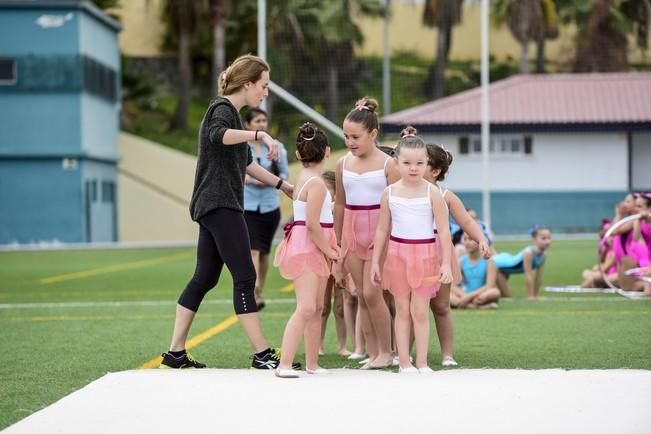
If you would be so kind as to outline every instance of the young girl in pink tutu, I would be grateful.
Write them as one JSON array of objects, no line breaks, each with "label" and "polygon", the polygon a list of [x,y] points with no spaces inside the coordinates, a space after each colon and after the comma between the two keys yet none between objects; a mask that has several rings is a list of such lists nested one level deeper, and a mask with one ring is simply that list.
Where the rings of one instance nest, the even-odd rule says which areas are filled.
[{"label": "young girl in pink tutu", "polygon": [[302,163],[303,168],[297,179],[293,203],[294,222],[285,227],[285,237],[277,249],[274,262],[283,277],[294,281],[295,292],[297,300],[296,309],[290,318],[284,331],[280,361],[275,373],[277,377],[294,378],[298,376],[292,368],[292,363],[302,335],[305,337],[306,372],[310,374],[322,374],[328,372],[318,365],[321,328],[321,315],[327,281],[331,273],[332,262],[338,260],[339,254],[333,227],[332,198],[324,181],[321,176],[325,159],[329,156],[330,150],[326,135],[310,123],[305,123],[300,129],[296,143],[296,157]]},{"label": "young girl in pink tutu", "polygon": [[[381,200],[380,220],[375,234],[371,270],[371,279],[375,285],[383,284],[394,296],[396,309],[395,322],[395,333],[401,373],[421,373],[432,372],[427,363],[429,340],[429,304],[442,284],[449,284],[452,280],[451,265],[453,254],[447,211],[442,195],[435,186],[423,179],[428,162],[426,146],[422,139],[410,133],[403,136],[396,148],[395,153],[401,179],[384,190]],[[416,347],[415,367],[410,360],[410,335],[412,323]],[[381,267],[382,258],[387,238],[389,238],[386,259]],[[435,239],[434,221],[439,231]]]},{"label": "young girl in pink tutu", "polygon": [[374,99],[365,97],[357,102],[356,106],[349,112],[343,123],[345,143],[350,152],[338,162],[336,171],[337,187],[337,195],[335,203],[335,228],[341,247],[341,252],[346,271],[350,273],[357,289],[361,323],[365,338],[369,359],[362,369],[391,367],[393,359],[391,351],[391,316],[383,295],[382,288],[373,284],[370,279],[370,262],[373,251],[373,239],[379,218],[380,210],[380,198],[386,186],[398,180],[399,176],[393,159],[376,147],[379,124],[379,120],[376,112],[378,104]]}]

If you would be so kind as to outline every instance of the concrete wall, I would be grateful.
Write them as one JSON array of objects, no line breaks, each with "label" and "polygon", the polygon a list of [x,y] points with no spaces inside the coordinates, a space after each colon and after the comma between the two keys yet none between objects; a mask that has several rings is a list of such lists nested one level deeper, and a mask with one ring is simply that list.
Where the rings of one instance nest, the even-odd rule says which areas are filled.
[{"label": "concrete wall", "polygon": [[[628,190],[628,156],[627,137],[625,133],[564,133],[562,134],[526,134],[533,137],[533,153],[529,155],[491,155],[490,188],[494,191],[623,191]],[[438,136],[424,135],[427,140],[443,145],[453,153],[454,161],[445,183],[450,188],[456,191],[480,190],[483,184],[480,154],[463,155],[459,153],[458,135],[444,135]],[[496,139],[500,139],[501,134],[494,134]]]},{"label": "concrete wall", "polygon": [[189,212],[189,203],[192,192],[197,158],[126,133],[119,133],[119,151],[121,158],[118,170],[118,239],[123,242],[144,241],[196,241],[198,234],[198,225],[191,220]]},{"label": "concrete wall", "polygon": [[[622,199],[628,189],[628,154],[627,135],[623,133],[540,133],[527,135],[533,137],[533,151],[531,155],[515,155],[491,154],[490,168],[491,214],[493,229],[497,234],[510,234],[525,233],[534,224],[544,224],[559,232],[587,232],[596,230],[601,219],[612,216],[614,203]],[[446,146],[454,155],[454,160],[444,185],[459,195],[467,208],[473,208],[481,215],[481,192],[483,185],[480,154],[459,154],[459,135],[425,135],[426,140]],[[495,134],[494,139],[516,136]]]}]

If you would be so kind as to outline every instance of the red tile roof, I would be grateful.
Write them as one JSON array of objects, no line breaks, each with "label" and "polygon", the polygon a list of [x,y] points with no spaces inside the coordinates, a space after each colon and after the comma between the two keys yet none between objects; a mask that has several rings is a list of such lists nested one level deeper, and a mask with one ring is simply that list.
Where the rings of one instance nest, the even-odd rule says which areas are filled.
[{"label": "red tile roof", "polygon": [[[490,84],[490,115],[492,124],[587,124],[620,123],[651,123],[651,73],[597,73],[593,74],[565,74],[519,75]],[[382,125],[429,125],[480,124],[480,87],[385,116],[381,119]]]}]

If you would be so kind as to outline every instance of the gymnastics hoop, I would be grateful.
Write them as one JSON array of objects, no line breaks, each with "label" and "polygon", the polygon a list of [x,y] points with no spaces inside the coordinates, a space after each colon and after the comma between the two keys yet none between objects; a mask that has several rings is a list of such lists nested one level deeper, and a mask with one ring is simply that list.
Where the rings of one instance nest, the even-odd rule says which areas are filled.
[{"label": "gymnastics hoop", "polygon": [[[611,226],[606,232],[600,243],[600,249],[606,243],[608,239],[616,229],[625,224],[631,221],[641,218],[643,214],[639,213],[624,218],[618,221]],[[598,259],[599,269],[605,282],[610,288],[616,291],[622,291],[622,289],[617,287],[611,283],[609,279],[608,280],[607,270],[603,270],[599,256],[598,252]]]}]

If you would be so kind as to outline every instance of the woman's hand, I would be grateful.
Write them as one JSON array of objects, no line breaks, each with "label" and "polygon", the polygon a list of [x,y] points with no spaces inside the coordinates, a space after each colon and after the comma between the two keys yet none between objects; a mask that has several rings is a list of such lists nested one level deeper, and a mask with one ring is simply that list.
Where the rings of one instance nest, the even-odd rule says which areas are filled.
[{"label": "woman's hand", "polygon": [[269,150],[266,157],[269,160],[278,160],[280,156],[279,146],[277,141],[271,137],[272,136],[265,132],[259,132],[258,134],[263,142],[267,146]]}]

